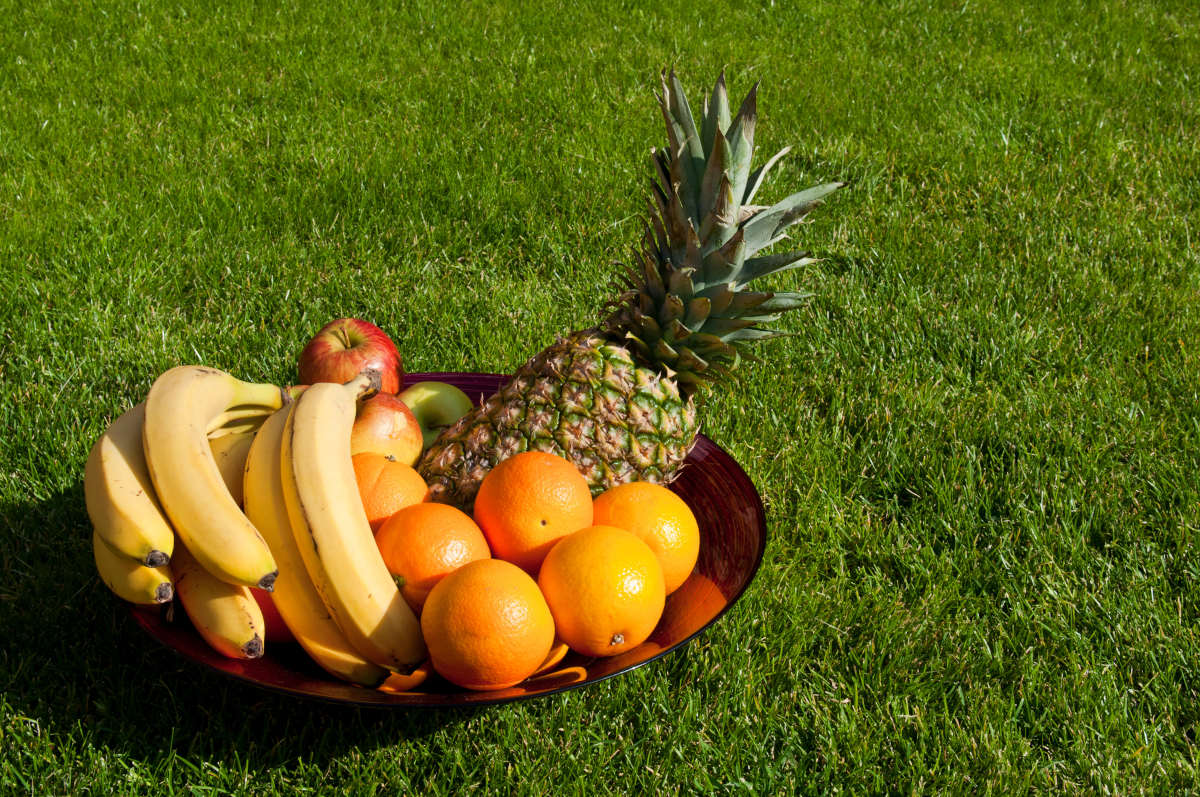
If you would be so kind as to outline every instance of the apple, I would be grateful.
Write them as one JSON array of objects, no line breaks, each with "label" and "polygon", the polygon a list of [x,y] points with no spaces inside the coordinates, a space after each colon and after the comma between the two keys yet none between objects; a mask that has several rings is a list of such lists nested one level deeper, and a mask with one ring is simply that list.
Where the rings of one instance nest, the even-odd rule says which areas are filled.
[{"label": "apple", "polygon": [[421,427],[425,447],[429,446],[443,430],[454,423],[473,409],[473,402],[462,390],[451,384],[435,381],[427,381],[414,384],[399,394],[398,398],[411,409]]},{"label": "apple", "polygon": [[394,343],[383,330],[371,323],[360,319],[342,318],[328,323],[307,343],[298,358],[299,382],[308,384],[323,382],[345,383],[367,368],[375,368],[381,372],[381,391],[394,394],[402,388],[404,375],[402,359]]},{"label": "apple", "polygon": [[269,643],[277,643],[296,642],[295,637],[279,613],[271,593],[257,588],[251,588],[250,591],[261,609],[266,627],[265,632],[265,641]]},{"label": "apple", "polygon": [[373,452],[389,456],[406,465],[414,465],[419,457],[423,448],[423,433],[418,420],[411,409],[398,397],[388,393],[380,392],[365,400],[358,402],[356,416],[351,433],[351,454]]}]

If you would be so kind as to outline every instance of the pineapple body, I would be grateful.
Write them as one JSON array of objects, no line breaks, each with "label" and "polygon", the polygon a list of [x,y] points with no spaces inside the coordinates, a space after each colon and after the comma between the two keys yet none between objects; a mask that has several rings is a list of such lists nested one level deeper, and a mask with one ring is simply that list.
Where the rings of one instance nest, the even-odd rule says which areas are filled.
[{"label": "pineapple body", "polygon": [[594,494],[632,479],[664,483],[671,480],[694,444],[699,425],[693,399],[682,395],[677,383],[659,370],[638,364],[629,350],[596,328],[574,332],[543,350],[521,367],[507,384],[444,433],[424,454],[418,466],[430,488],[430,499],[470,509],[483,476],[499,462],[522,451],[535,450],[558,454],[573,462],[586,477]]}]

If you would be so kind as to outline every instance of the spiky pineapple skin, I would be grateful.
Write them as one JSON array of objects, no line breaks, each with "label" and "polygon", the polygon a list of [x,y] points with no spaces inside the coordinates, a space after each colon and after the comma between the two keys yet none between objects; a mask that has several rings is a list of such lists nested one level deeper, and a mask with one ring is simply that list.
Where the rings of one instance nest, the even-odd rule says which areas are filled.
[{"label": "spiky pineapple skin", "polygon": [[417,467],[429,485],[431,500],[470,509],[482,478],[499,462],[525,450],[553,452],[573,462],[589,482],[593,494],[634,479],[666,484],[673,479],[694,444],[699,426],[694,400],[681,394],[678,383],[654,369],[639,365],[627,348],[594,328],[571,333],[533,357],[502,388],[441,435],[422,457]]}]

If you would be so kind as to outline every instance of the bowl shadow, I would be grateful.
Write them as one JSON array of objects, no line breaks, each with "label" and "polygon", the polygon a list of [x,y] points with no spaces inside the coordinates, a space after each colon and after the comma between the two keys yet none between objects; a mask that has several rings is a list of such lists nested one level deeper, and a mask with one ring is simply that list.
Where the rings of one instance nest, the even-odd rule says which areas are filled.
[{"label": "bowl shadow", "polygon": [[128,605],[111,594],[98,578],[92,558],[90,525],[84,506],[81,483],[38,501],[0,504],[0,571],[6,586],[0,598],[0,635],[7,641],[0,662],[4,712],[36,722],[39,731],[60,738],[86,738],[89,745],[155,766],[179,755],[252,767],[270,767],[298,760],[321,764],[353,749],[366,750],[427,736],[469,718],[478,710],[468,706],[421,712],[374,711],[354,704],[319,703],[279,694],[230,679],[174,654],[145,634],[131,618]]}]

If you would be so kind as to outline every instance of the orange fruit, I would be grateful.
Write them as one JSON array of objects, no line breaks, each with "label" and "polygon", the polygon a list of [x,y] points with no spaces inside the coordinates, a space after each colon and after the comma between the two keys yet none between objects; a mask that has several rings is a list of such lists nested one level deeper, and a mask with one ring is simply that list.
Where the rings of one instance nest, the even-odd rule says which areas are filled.
[{"label": "orange fruit", "polygon": [[415,469],[388,456],[373,452],[363,452],[353,456],[352,461],[361,499],[373,532],[377,530],[392,514],[403,507],[426,501],[429,493],[427,484]]},{"label": "orange fruit", "polygon": [[385,563],[397,582],[405,599],[416,612],[420,613],[430,591],[443,577],[469,562],[490,557],[490,551],[481,530],[467,514],[449,505],[432,503],[418,503],[400,509],[384,522],[375,535],[376,542]]},{"label": "orange fruit", "polygon": [[548,657],[555,635],[554,621],[545,600],[532,577],[515,565],[498,559],[485,559],[468,563],[439,581],[430,592],[421,617],[421,627],[434,670],[456,685],[473,690],[498,690],[517,684],[535,672]]},{"label": "orange fruit", "polygon": [[647,482],[632,482],[613,487],[596,497],[593,507],[595,524],[615,526],[630,531],[647,543],[662,565],[667,595],[674,592],[690,575],[697,561],[700,541],[698,524],[694,514],[683,499],[664,486]]},{"label": "orange fruit", "polygon": [[486,536],[494,556],[516,564],[529,573],[535,574],[549,550],[558,540],[592,523],[592,499],[587,481],[570,461],[550,453],[529,451],[521,453],[502,461],[483,478],[475,500],[474,517]]},{"label": "orange fruit", "polygon": [[552,548],[542,565],[538,582],[552,613],[559,637],[573,650],[587,656],[609,656],[619,654],[644,642],[658,623],[665,605],[665,590],[661,565],[648,545],[631,532],[616,527],[597,525],[579,531],[563,539]]}]

